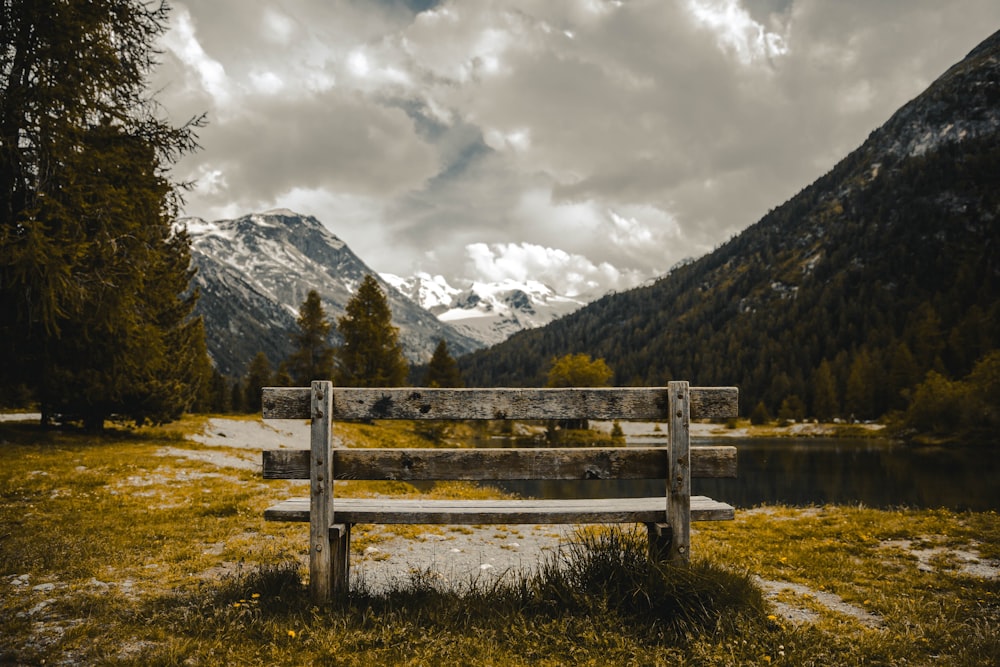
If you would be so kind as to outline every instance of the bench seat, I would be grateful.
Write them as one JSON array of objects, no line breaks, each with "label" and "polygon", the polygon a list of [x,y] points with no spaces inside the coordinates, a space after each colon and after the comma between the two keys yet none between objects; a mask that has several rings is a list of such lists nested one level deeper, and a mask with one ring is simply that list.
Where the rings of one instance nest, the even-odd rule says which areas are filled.
[{"label": "bench seat", "polygon": [[[663,521],[667,511],[667,498],[661,497],[552,500],[509,499],[495,500],[443,500],[383,498],[338,498],[334,502],[334,523],[411,524],[526,524],[633,523],[654,523]],[[691,496],[690,515],[692,521],[733,520],[735,511],[731,505],[702,496]],[[310,498],[291,498],[265,510],[264,518],[271,521],[310,522]]]}]

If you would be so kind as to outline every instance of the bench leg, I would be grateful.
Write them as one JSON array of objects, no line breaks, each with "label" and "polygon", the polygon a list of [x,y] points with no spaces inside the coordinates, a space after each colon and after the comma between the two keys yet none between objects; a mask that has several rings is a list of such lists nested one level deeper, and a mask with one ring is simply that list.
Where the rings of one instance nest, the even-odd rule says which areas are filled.
[{"label": "bench leg", "polygon": [[670,525],[666,523],[646,523],[649,553],[651,558],[657,561],[669,560],[672,533]]},{"label": "bench leg", "polygon": [[334,524],[331,528],[330,536],[332,561],[331,576],[331,590],[334,600],[346,598],[349,591],[349,582],[350,524]]},{"label": "bench leg", "polygon": [[659,561],[686,562],[690,561],[690,553],[688,549],[680,550],[672,548],[675,542],[675,532],[670,523],[646,523],[650,556]]}]

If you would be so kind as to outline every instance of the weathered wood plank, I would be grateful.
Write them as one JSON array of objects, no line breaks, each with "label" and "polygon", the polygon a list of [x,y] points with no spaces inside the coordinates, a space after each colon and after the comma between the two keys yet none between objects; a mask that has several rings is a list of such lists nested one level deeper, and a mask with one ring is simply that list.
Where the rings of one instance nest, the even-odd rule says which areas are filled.
[{"label": "weathered wood plank", "polygon": [[[552,500],[453,500],[337,498],[334,519],[337,523],[452,524],[481,524],[556,523],[568,524],[587,523],[660,523],[666,512],[666,497],[637,498]],[[702,496],[692,496],[691,501],[691,521],[733,520],[734,516],[733,506]],[[264,511],[266,520],[309,522],[309,499],[300,498],[287,500]]]},{"label": "weathered wood plank", "polygon": [[[310,474],[310,499],[311,513],[316,519],[310,522],[310,588],[312,599],[318,602],[324,602],[330,599],[339,580],[336,559],[337,552],[331,541],[331,527],[333,515],[331,422],[330,417],[332,406],[331,383],[318,381],[312,383],[310,404],[312,421],[310,454],[313,459]],[[338,540],[342,541],[338,532]]]},{"label": "weathered wood plank", "polygon": [[[333,388],[333,420],[403,419],[436,419],[481,420],[506,419],[529,420],[561,419],[630,420],[668,420],[667,388],[655,388],[481,389],[395,388]],[[265,387],[262,392],[264,419],[310,419],[309,388]],[[738,390],[734,387],[692,388],[690,392],[691,419],[724,419],[737,416]]]},{"label": "weathered wood plank", "polygon": [[667,481],[667,504],[666,521],[671,527],[671,538],[667,555],[668,560],[683,561],[689,560],[691,515],[689,509],[691,483],[690,456],[690,393],[688,383],[681,381],[669,382],[669,392],[670,420],[669,425],[670,447],[670,463]]},{"label": "weathered wood plank", "polygon": [[[333,465],[335,480],[463,480],[476,481],[521,480],[667,479],[669,450],[661,447],[618,447],[614,448],[460,449],[333,449]],[[700,478],[736,477],[737,448],[729,446],[691,447],[691,475]],[[265,479],[309,479],[310,452],[306,450],[264,450],[263,455],[263,475]]]}]

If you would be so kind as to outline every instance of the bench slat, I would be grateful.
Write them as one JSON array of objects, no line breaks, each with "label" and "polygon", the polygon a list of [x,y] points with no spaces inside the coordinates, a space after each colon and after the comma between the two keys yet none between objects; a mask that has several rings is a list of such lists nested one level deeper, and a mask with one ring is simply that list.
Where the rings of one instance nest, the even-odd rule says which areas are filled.
[{"label": "bench slat", "polygon": [[[457,449],[333,449],[333,477],[342,480],[482,480],[521,480],[666,479],[669,450],[661,447],[619,447],[615,448]],[[691,475],[701,478],[736,477],[737,449],[731,446],[691,447]],[[263,475],[265,479],[309,479],[310,452],[306,450],[264,450],[263,455]]]},{"label": "bench slat", "polygon": [[[418,524],[517,524],[521,523],[562,524],[603,523],[646,523],[663,522],[666,514],[666,499],[662,497],[637,498],[550,500],[453,500],[338,498],[334,501],[334,523]],[[734,508],[728,504],[702,496],[691,496],[691,521],[730,520],[734,519]],[[309,522],[309,501],[306,497],[287,500],[264,511],[265,520]]]},{"label": "bench slat", "polygon": [[[506,419],[527,420],[565,419],[622,420],[664,420],[668,419],[667,388],[514,389],[340,388],[333,389],[333,420],[405,419],[478,420]],[[263,389],[263,415],[265,419],[310,419],[310,387],[267,387]],[[691,419],[724,419],[737,417],[738,389],[734,387],[690,387]]]}]

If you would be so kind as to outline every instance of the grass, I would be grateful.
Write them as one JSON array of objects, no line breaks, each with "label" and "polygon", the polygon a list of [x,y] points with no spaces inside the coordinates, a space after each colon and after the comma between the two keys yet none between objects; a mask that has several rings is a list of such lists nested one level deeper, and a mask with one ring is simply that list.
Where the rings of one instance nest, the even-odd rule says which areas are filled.
[{"label": "grass", "polygon": [[[737,521],[695,524],[692,565],[672,567],[647,561],[642,532],[588,529],[530,573],[467,581],[444,588],[428,569],[388,590],[355,589],[347,604],[325,608],[311,606],[304,583],[305,526],[263,522],[263,508],[296,489],[293,482],[263,482],[257,474],[162,454],[200,426],[196,420],[163,428],[113,432],[102,438],[0,424],[0,664],[495,664],[642,664],[752,665],[909,664],[994,665],[1000,658],[1000,579],[971,572],[968,566],[1000,560],[1000,521],[996,514],[853,507],[769,507],[737,512]],[[408,435],[365,425],[349,425],[376,442],[398,442]],[[871,624],[830,605],[827,595],[878,620]],[[778,603],[812,614],[807,620],[790,621]],[[489,492],[455,484],[437,492],[458,495]],[[778,583],[777,599],[766,599],[757,578]],[[357,527],[354,549],[365,548],[364,527]],[[486,527],[491,534],[516,532],[517,528]],[[415,538],[425,528],[401,527]],[[418,492],[402,484],[392,491]]]}]

